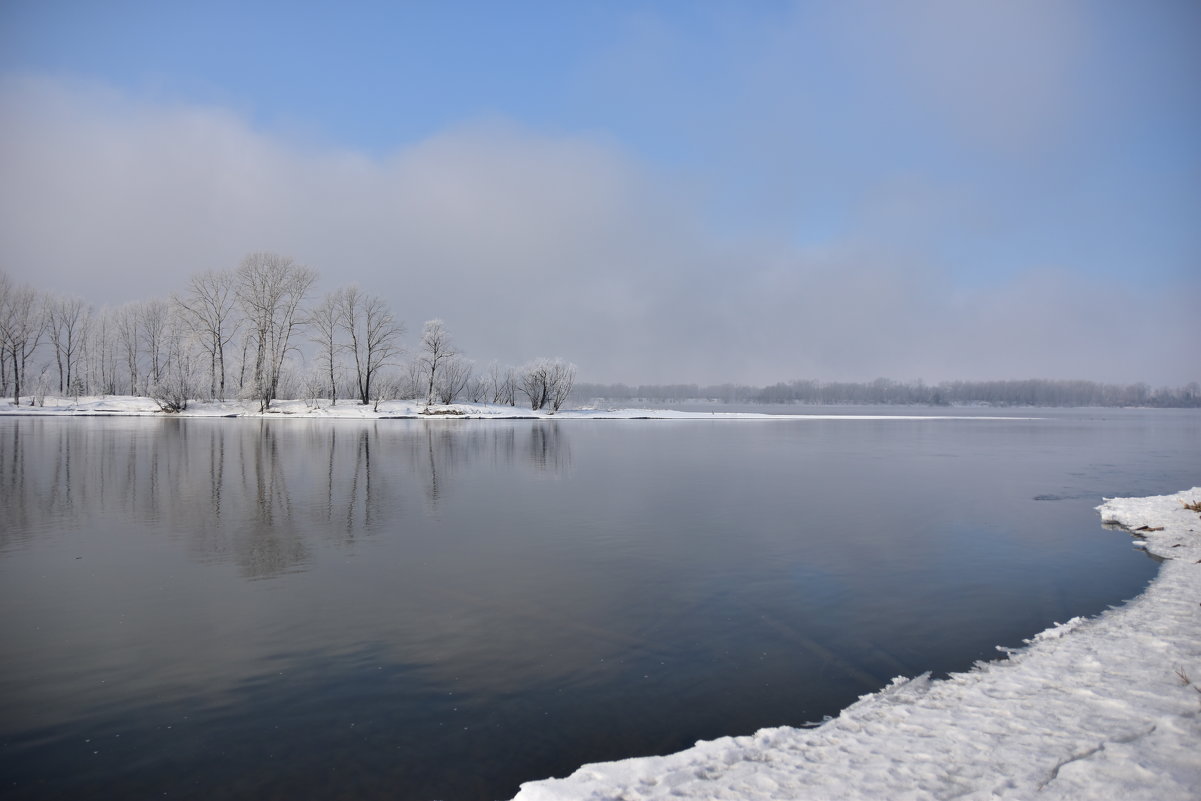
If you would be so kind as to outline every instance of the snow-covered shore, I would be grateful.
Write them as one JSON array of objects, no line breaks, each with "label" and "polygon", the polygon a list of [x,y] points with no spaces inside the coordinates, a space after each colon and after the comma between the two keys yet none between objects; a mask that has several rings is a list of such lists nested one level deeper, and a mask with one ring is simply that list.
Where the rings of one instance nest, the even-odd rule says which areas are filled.
[{"label": "snow-covered shore", "polygon": [[837,419],[873,420],[1007,420],[1032,418],[1007,416],[989,417],[974,415],[963,417],[951,415],[852,415],[808,414],[791,415],[738,412],[690,412],[661,409],[635,408],[565,408],[556,413],[547,410],[531,411],[528,407],[475,403],[438,404],[430,407],[420,400],[397,400],[365,405],[351,399],[344,399],[333,405],[329,401],[275,400],[267,411],[260,412],[257,401],[228,401],[194,402],[183,412],[164,413],[154,399],[135,396],[93,396],[76,399],[48,397],[43,404],[14,406],[10,401],[0,401],[0,416],[130,416],[233,417],[333,419],[539,419],[569,420],[592,419],[707,419],[773,420],[786,419],[826,420]]},{"label": "snow-covered shore", "polygon": [[559,801],[587,799],[874,799],[1142,799],[1164,801],[1201,798],[1201,515],[1183,506],[1201,501],[1201,487],[1170,496],[1107,500],[1099,508],[1104,524],[1123,527],[1140,539],[1135,543],[1164,561],[1156,578],[1139,597],[1094,619],[1077,618],[1042,632],[1004,658],[942,680],[897,678],[885,689],[865,697],[817,728],[770,728],[749,736],[716,739],[675,754],[584,766],[567,778],[527,782],[513,801]]}]

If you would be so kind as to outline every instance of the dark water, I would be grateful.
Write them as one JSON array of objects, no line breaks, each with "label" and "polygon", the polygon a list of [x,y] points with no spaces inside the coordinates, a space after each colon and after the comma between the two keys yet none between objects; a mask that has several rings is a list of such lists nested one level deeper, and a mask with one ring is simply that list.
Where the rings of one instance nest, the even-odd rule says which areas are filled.
[{"label": "dark water", "polygon": [[6,798],[489,799],[510,797],[522,780],[566,774],[583,762],[679,750],[696,740],[821,719],[900,674],[962,670],[1056,621],[1097,612],[1139,592],[1156,567],[1120,533],[1101,530],[1094,507],[1104,495],[1165,493],[1201,483],[1201,413],[1087,410],[1031,421],[278,421],[145,419],[1,419],[0,442],[0,795]]}]

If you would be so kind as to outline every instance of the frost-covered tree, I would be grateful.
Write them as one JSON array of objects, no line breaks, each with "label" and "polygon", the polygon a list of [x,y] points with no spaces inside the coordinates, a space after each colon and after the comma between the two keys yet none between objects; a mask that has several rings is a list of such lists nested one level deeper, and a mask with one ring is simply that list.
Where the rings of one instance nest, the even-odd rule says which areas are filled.
[{"label": "frost-covered tree", "polygon": [[511,366],[503,368],[494,360],[489,366],[487,377],[488,391],[492,403],[514,406],[517,380],[516,370]]},{"label": "frost-covered tree", "polygon": [[406,379],[402,375],[391,372],[385,372],[374,377],[371,390],[372,394],[373,411],[378,412],[382,402],[399,397]]},{"label": "frost-covered tree", "polygon": [[420,346],[422,351],[419,360],[423,366],[427,384],[426,388],[427,406],[433,403],[435,395],[435,383],[441,370],[447,362],[458,355],[451,342],[450,335],[441,319],[434,319],[424,323]]},{"label": "frost-covered tree", "polygon": [[151,385],[150,394],[159,405],[160,409],[167,412],[186,411],[189,401],[195,397],[203,374],[201,366],[204,360],[202,354],[208,350],[201,345],[202,339],[197,338],[189,328],[189,324],[178,315],[170,315],[167,321],[168,332],[164,339],[165,345],[160,355],[161,359],[157,380]]},{"label": "frost-covered tree", "polygon": [[45,327],[45,307],[39,295],[32,287],[14,285],[5,273],[0,273],[0,346],[5,350],[7,365],[12,377],[12,389],[15,405],[19,405],[23,382],[25,378],[28,361],[40,343]]},{"label": "frost-covered tree", "polygon": [[248,339],[246,345],[254,351],[253,394],[260,402],[260,411],[266,410],[277,395],[284,363],[293,335],[303,323],[300,307],[316,277],[316,272],[293,262],[291,258],[268,252],[254,252],[244,259],[237,272],[236,296],[246,321]]},{"label": "frost-covered tree", "polygon": [[137,394],[140,374],[139,364],[140,344],[139,303],[131,302],[125,304],[114,311],[112,319],[119,350],[122,356],[128,377],[128,383],[125,387],[126,394]]},{"label": "frost-covered tree", "polygon": [[528,399],[532,411],[539,411],[546,403],[549,393],[547,381],[548,362],[544,358],[529,363],[522,368],[518,381],[518,388]]},{"label": "frost-covered tree", "polygon": [[576,366],[559,358],[549,359],[542,358],[529,363],[522,369],[518,382],[518,388],[529,400],[532,410],[537,411],[549,405],[553,412],[557,412],[569,396],[574,383],[576,372]]},{"label": "frost-covered tree", "polygon": [[467,383],[465,390],[465,395],[470,403],[482,403],[487,402],[489,395],[489,382],[487,376],[477,375],[473,374]]},{"label": "frost-covered tree", "polygon": [[342,350],[339,336],[342,311],[342,297],[345,290],[337,289],[325,295],[321,300],[309,313],[306,319],[311,341],[317,348],[315,356],[321,371],[326,380],[324,390],[314,388],[313,395],[318,397],[323,391],[330,397],[332,405],[336,405],[338,394],[338,374],[341,368],[339,356]]},{"label": "frost-covered tree", "polygon": [[72,389],[79,358],[84,349],[91,317],[91,312],[82,299],[54,296],[47,299],[46,306],[48,335],[54,350],[58,373],[59,393],[66,393]]},{"label": "frost-covered tree", "polygon": [[420,358],[414,358],[403,363],[397,378],[398,384],[396,397],[417,399],[425,393],[425,381],[426,377],[425,366]]},{"label": "frost-covered tree", "polygon": [[473,361],[457,356],[446,358],[440,369],[434,393],[442,404],[451,404],[465,390],[471,379],[473,368]]},{"label": "frost-covered tree", "polygon": [[120,377],[120,350],[115,319],[116,312],[110,308],[104,308],[95,314],[89,327],[82,359],[82,371],[85,376],[84,387],[75,387],[71,391],[77,395],[76,389],[106,395],[117,394]]},{"label": "frost-covered tree", "polygon": [[138,304],[136,308],[138,316],[137,323],[140,329],[147,359],[147,387],[153,387],[160,382],[168,346],[168,334],[170,326],[170,308],[166,301],[156,298]]},{"label": "frost-covered tree", "polygon": [[404,325],[397,321],[383,298],[365,293],[356,286],[351,285],[341,292],[339,322],[347,337],[346,348],[353,358],[359,402],[365,405],[373,398],[372,384],[377,374],[383,367],[393,364],[402,351],[400,339],[404,332]]},{"label": "frost-covered tree", "polygon": [[549,387],[548,398],[553,412],[557,412],[570,395],[575,379],[577,370],[576,366],[561,359],[556,359],[550,362],[548,372],[548,381]]},{"label": "frost-covered tree", "polygon": [[239,326],[236,309],[235,275],[227,271],[207,271],[192,276],[184,293],[173,297],[173,304],[182,319],[196,336],[199,345],[208,357],[209,377],[209,397],[225,398],[226,392],[226,350],[237,334]]}]

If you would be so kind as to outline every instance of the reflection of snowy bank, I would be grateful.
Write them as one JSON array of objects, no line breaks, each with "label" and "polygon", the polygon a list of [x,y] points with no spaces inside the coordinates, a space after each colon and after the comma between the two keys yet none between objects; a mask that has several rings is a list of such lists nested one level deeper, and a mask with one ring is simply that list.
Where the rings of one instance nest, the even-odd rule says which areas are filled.
[{"label": "reflection of snowy bank", "polygon": [[517,800],[664,798],[745,799],[921,799],[930,798],[1195,799],[1201,784],[1201,518],[1182,504],[1201,501],[1201,487],[1172,496],[1109,500],[1100,508],[1103,521],[1125,527],[1146,540],[1146,550],[1165,560],[1156,579],[1140,597],[1093,620],[1074,619],[1035,636],[1026,648],[946,680],[902,679],[848,707],[836,718],[814,729],[767,728],[752,736],[718,739],[676,754],[585,766],[567,778],[526,783]]}]

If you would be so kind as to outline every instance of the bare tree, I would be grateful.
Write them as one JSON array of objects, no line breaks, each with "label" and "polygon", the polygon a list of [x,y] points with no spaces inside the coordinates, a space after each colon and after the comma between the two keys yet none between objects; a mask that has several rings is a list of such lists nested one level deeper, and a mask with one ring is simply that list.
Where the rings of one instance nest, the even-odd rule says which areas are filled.
[{"label": "bare tree", "polygon": [[284,361],[291,338],[303,320],[297,311],[316,277],[315,271],[296,264],[289,258],[269,252],[255,252],[247,256],[238,269],[236,295],[244,314],[255,353],[254,372],[254,395],[260,402],[260,411],[266,410],[277,393]]},{"label": "bare tree", "polygon": [[427,381],[427,406],[433,403],[435,392],[435,382],[439,372],[447,361],[458,355],[450,341],[450,335],[441,319],[435,319],[426,322],[423,327],[421,342],[422,355],[418,358],[423,367]]},{"label": "bare tree", "polygon": [[161,381],[166,354],[169,325],[170,309],[166,301],[156,298],[144,302],[138,305],[138,325],[141,331],[148,361],[147,390]]},{"label": "bare tree", "polygon": [[47,328],[51,343],[54,349],[59,379],[59,392],[65,394],[72,388],[73,374],[77,362],[86,342],[88,328],[91,318],[91,312],[81,298],[52,297],[47,300]]},{"label": "bare tree", "polygon": [[373,411],[378,412],[382,402],[394,399],[399,395],[404,379],[396,373],[388,372],[376,377],[372,385],[372,390]]},{"label": "bare tree", "polygon": [[19,406],[22,382],[25,378],[27,362],[39,344],[45,328],[44,306],[36,291],[29,287],[15,287],[4,273],[0,273],[0,346],[6,351],[8,366],[12,375],[14,404]]},{"label": "bare tree", "polygon": [[174,305],[189,327],[195,333],[202,348],[209,357],[209,397],[224,398],[226,393],[225,349],[236,336],[239,326],[235,311],[236,303],[235,276],[229,271],[208,271],[191,276],[185,294],[172,297]]},{"label": "bare tree", "polygon": [[328,376],[327,388],[332,405],[336,405],[337,397],[337,375],[340,365],[338,356],[342,348],[338,338],[342,313],[344,289],[337,289],[325,295],[322,299],[309,313],[306,320],[310,333],[310,339],[317,347],[316,357],[324,374]]},{"label": "bare tree", "polygon": [[120,351],[124,358],[128,374],[129,383],[126,387],[128,394],[136,394],[138,390],[139,374],[140,311],[136,302],[131,302],[123,305],[114,312],[113,319],[114,327]]},{"label": "bare tree", "polygon": [[356,373],[359,401],[366,405],[373,397],[372,382],[378,371],[385,366],[390,365],[401,352],[400,339],[404,332],[404,325],[396,321],[386,302],[380,296],[364,294],[356,285],[342,290],[340,323],[350,340],[346,346],[353,356]]},{"label": "bare tree", "polygon": [[248,363],[251,357],[251,351],[254,339],[253,334],[249,331],[244,329],[240,341],[240,345],[236,352],[239,354],[238,365],[238,391],[239,397],[248,397],[248,392],[246,384],[247,368]]},{"label": "bare tree", "polygon": [[85,346],[84,371],[88,376],[85,382],[86,386],[103,395],[117,394],[119,367],[119,344],[115,319],[117,312],[109,308],[105,308],[93,316]]},{"label": "bare tree", "polygon": [[548,375],[549,393],[549,401],[553,412],[557,412],[570,395],[575,379],[577,369],[575,365],[558,358],[549,363]]},{"label": "bare tree", "polygon": [[518,381],[518,389],[527,397],[532,411],[538,411],[545,405],[549,393],[547,383],[547,362],[544,358],[529,363],[522,368]]},{"label": "bare tree", "polygon": [[489,395],[489,380],[487,376],[473,374],[467,384],[465,391],[468,401],[472,403],[482,403],[487,402]]},{"label": "bare tree", "polygon": [[532,410],[537,411],[548,405],[551,407],[552,413],[557,412],[570,394],[575,378],[576,366],[558,358],[553,360],[542,358],[529,363],[522,369],[517,388],[529,399]]},{"label": "bare tree", "polygon": [[516,371],[512,366],[502,367],[494,360],[489,366],[488,381],[491,402],[495,404],[515,405],[515,397],[517,380]]},{"label": "bare tree", "polygon": [[196,340],[188,336],[190,324],[178,315],[170,315],[167,323],[169,331],[164,339],[158,380],[153,383],[149,393],[155,400],[163,412],[178,412],[186,410],[190,400],[195,397],[202,368],[198,369],[201,359],[196,350]]},{"label": "bare tree", "polygon": [[440,403],[447,404],[453,403],[456,397],[465,390],[471,378],[473,365],[471,361],[460,357],[456,355],[445,359],[441,365],[435,390]]},{"label": "bare tree", "polygon": [[425,367],[420,358],[414,358],[405,362],[398,378],[398,397],[416,399],[425,392]]}]

